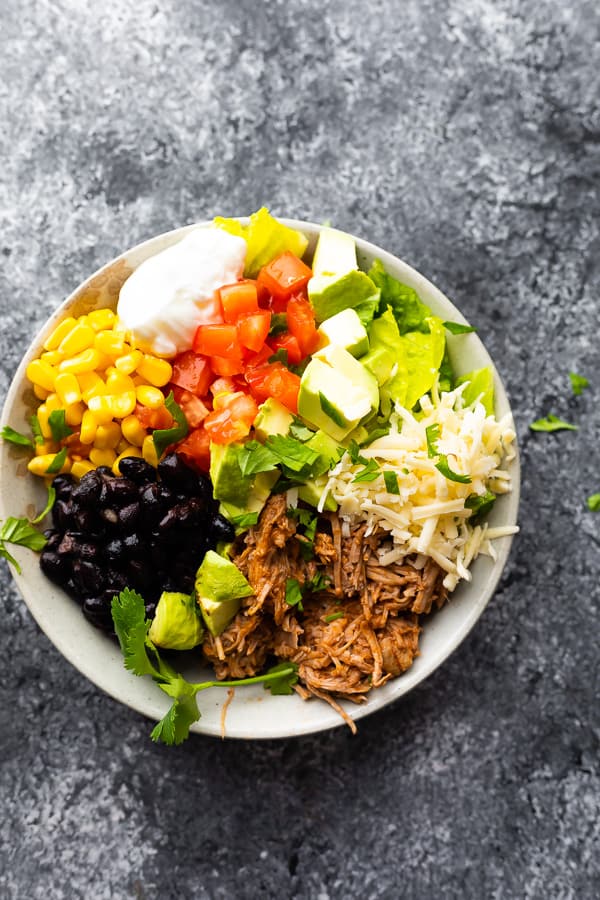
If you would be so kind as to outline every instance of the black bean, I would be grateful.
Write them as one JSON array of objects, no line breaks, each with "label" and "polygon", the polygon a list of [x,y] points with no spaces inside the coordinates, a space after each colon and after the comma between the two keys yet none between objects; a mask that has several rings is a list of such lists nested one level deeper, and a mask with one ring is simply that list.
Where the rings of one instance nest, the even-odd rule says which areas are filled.
[{"label": "black bean", "polygon": [[111,508],[105,508],[100,511],[100,517],[107,525],[111,526],[115,526],[119,524],[119,519],[118,510]]},{"label": "black bean", "polygon": [[71,562],[67,557],[61,556],[52,550],[44,549],[41,554],[40,559],[40,566],[45,575],[58,585],[64,585],[71,575]]},{"label": "black bean", "polygon": [[143,592],[151,584],[155,577],[154,570],[146,563],[139,559],[132,559],[127,564],[124,570],[129,586]]},{"label": "black bean", "polygon": [[137,487],[131,480],[123,478],[115,478],[111,481],[107,482],[105,486],[104,497],[106,502],[113,507],[121,508],[137,499]]},{"label": "black bean", "polygon": [[146,617],[149,619],[153,619],[155,615],[157,603],[155,602],[146,602],[145,607]]},{"label": "black bean", "polygon": [[56,476],[53,480],[52,485],[56,492],[56,496],[57,500],[64,500],[69,499],[72,490],[75,485],[74,478],[68,474],[62,474]]},{"label": "black bean", "polygon": [[83,613],[88,620],[94,625],[104,631],[113,632],[113,625],[111,611],[111,599],[107,599],[106,593],[100,596],[88,597],[83,601],[82,607]]},{"label": "black bean", "polygon": [[53,525],[59,530],[63,531],[67,529],[72,520],[72,506],[70,500],[61,499],[57,499],[54,504],[52,511]]},{"label": "black bean", "polygon": [[144,460],[138,457],[124,457],[119,464],[119,468],[123,476],[125,476],[131,481],[138,485],[143,485],[156,479],[156,470],[148,463]]},{"label": "black bean", "polygon": [[115,561],[119,560],[123,557],[125,548],[123,540],[119,538],[115,538],[106,545],[104,552],[107,559],[111,561]]},{"label": "black bean", "polygon": [[127,586],[127,579],[124,573],[118,569],[112,568],[105,572],[105,582],[107,591],[112,591],[113,593],[117,593],[122,590]]},{"label": "black bean", "polygon": [[235,528],[224,516],[218,513],[213,518],[210,527],[211,536],[218,541],[232,541],[235,536]]},{"label": "black bean", "polygon": [[157,521],[164,513],[166,508],[163,497],[160,494],[159,485],[155,482],[143,487],[139,492],[139,500],[142,505],[144,515],[149,514],[152,521]]},{"label": "black bean", "polygon": [[98,502],[103,484],[101,476],[98,475],[97,470],[92,470],[83,476],[78,486],[73,489],[71,497],[75,503],[84,508],[93,506]]},{"label": "black bean", "polygon": [[94,594],[104,587],[104,579],[102,571],[97,565],[92,562],[79,559],[74,561],[73,566],[73,579],[79,590],[82,596],[89,596]]},{"label": "black bean", "polygon": [[47,543],[45,549],[50,550],[57,548],[62,538],[62,534],[60,531],[52,529],[48,529],[44,531],[44,535],[47,539]]},{"label": "black bean", "polygon": [[174,452],[167,455],[158,465],[158,474],[163,483],[177,492],[184,491],[187,496],[196,494],[199,486],[197,474],[190,468],[185,463],[177,453]]},{"label": "black bean", "polygon": [[80,509],[72,518],[72,523],[75,528],[83,533],[90,534],[94,533],[98,526],[98,518],[95,510],[89,509]]},{"label": "black bean", "polygon": [[123,532],[128,532],[134,529],[139,519],[140,511],[140,503],[136,501],[121,508],[118,513],[119,523]]},{"label": "black bean", "polygon": [[101,477],[103,481],[108,481],[112,480],[116,477],[109,466],[100,466],[95,469],[97,475]]},{"label": "black bean", "polygon": [[80,559],[91,562],[96,561],[102,557],[102,552],[98,544],[90,541],[85,541],[80,544],[79,547],[78,555]]},{"label": "black bean", "polygon": [[191,498],[184,503],[175,504],[166,514],[159,523],[158,528],[160,532],[171,530],[175,528],[187,528],[199,524],[202,512],[201,503],[197,498]]},{"label": "black bean", "polygon": [[65,532],[57,549],[57,553],[61,556],[71,556],[78,555],[81,544],[81,536],[80,534],[67,531]]}]

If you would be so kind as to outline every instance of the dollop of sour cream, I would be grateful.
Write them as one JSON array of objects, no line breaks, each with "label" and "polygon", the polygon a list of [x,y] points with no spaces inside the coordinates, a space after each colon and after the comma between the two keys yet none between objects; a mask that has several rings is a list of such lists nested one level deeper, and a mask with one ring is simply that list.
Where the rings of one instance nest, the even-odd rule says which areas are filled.
[{"label": "dollop of sour cream", "polygon": [[222,312],[216,290],[226,284],[234,283],[242,277],[247,247],[243,238],[232,235],[216,226],[196,228],[174,245],[143,262],[124,283],[120,291],[117,313],[138,348],[161,357],[171,357],[192,347],[194,335],[199,325],[223,323]]}]

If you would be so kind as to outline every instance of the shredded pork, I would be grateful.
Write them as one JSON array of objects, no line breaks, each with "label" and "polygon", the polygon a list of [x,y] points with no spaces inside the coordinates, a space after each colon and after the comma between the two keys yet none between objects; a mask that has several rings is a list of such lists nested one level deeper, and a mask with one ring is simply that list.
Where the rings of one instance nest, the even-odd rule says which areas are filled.
[{"label": "shredded pork", "polygon": [[[202,649],[213,665],[218,679],[237,679],[261,673],[271,656],[298,663],[298,693],[304,697],[315,696],[329,701],[354,730],[352,721],[335,698],[361,703],[368,692],[409,669],[418,653],[419,617],[444,604],[447,595],[442,583],[444,572],[430,559],[422,569],[406,563],[383,566],[375,554],[382,535],[375,533],[365,537],[365,524],[345,535],[338,514],[328,513],[319,518],[311,553],[306,553],[307,540],[295,517],[288,515],[285,494],[271,496],[258,521],[238,542],[233,560],[250,583],[255,593],[244,600],[241,610],[217,640],[209,634]],[[293,577],[303,590],[302,610],[286,603],[286,582]],[[308,586],[319,574],[327,587],[312,592]]]}]

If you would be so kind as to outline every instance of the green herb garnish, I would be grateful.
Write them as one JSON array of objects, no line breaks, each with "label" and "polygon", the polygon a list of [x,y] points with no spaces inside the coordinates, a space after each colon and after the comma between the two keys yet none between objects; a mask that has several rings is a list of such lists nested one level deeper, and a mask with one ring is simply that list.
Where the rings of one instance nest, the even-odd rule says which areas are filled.
[{"label": "green herb garnish", "polygon": [[586,502],[589,510],[593,512],[600,512],[600,493],[596,493],[588,497]]},{"label": "green herb garnish", "polygon": [[45,507],[39,515],[35,518],[31,520],[31,524],[37,524],[41,522],[46,516],[50,512],[54,505],[56,497],[56,490],[51,483],[48,487],[48,495],[47,502]]},{"label": "green herb garnish", "polygon": [[73,433],[71,428],[66,423],[66,413],[64,409],[58,409],[51,412],[48,418],[48,424],[52,434],[52,438],[54,442],[59,443],[65,438],[69,436]]},{"label": "green herb garnish", "polygon": [[267,362],[270,364],[277,362],[281,362],[287,368],[289,364],[288,353],[287,349],[280,347],[277,351],[268,358]]},{"label": "green herb garnish", "polygon": [[44,443],[45,440],[43,435],[39,421],[38,416],[34,414],[30,418],[30,423],[35,443],[39,445]]},{"label": "green herb garnish", "polygon": [[440,437],[440,426],[436,422],[425,428],[428,453],[429,458],[438,458],[438,462],[434,463],[437,470],[446,478],[454,482],[466,484],[471,483],[470,476],[461,474],[454,471],[450,466],[448,460],[447,455],[440,453],[437,447],[437,442]]},{"label": "green herb garnish", "polygon": [[59,473],[63,466],[65,462],[68,452],[68,448],[65,446],[57,453],[52,461],[48,467],[46,471],[47,474],[55,474]]},{"label": "green herb garnish", "polygon": [[454,335],[457,335],[475,332],[476,328],[472,326],[450,321],[444,321],[443,324],[444,328]]},{"label": "green herb garnish", "polygon": [[486,516],[494,505],[497,496],[488,490],[483,494],[471,494],[464,500],[464,506],[472,511],[470,521],[474,521],[479,520]]},{"label": "green herb garnish", "polygon": [[240,528],[246,528],[257,524],[259,515],[259,512],[248,512],[250,513],[241,514],[237,516],[233,516],[229,518],[232,524]]},{"label": "green herb garnish", "polygon": [[530,430],[538,432],[553,432],[561,430],[578,430],[578,426],[569,423],[552,414],[549,414],[544,418],[539,419],[530,424]]},{"label": "green herb garnish", "polygon": [[290,435],[300,441],[305,442],[314,436],[315,432],[308,428],[300,418],[296,416],[294,416],[292,423],[289,428]]},{"label": "green herb garnish", "polygon": [[573,372],[569,372],[569,378],[571,383],[572,389],[573,394],[577,396],[581,395],[583,390],[589,386],[589,380],[585,377]]},{"label": "green herb garnish", "polygon": [[285,593],[285,601],[288,605],[297,607],[299,611],[303,611],[304,609],[302,601],[302,591],[299,583],[296,578],[289,578],[286,580]]},{"label": "green herb garnish", "polygon": [[274,313],[271,317],[271,323],[268,336],[273,337],[281,334],[287,330],[287,315],[284,313]]},{"label": "green herb garnish", "polygon": [[326,623],[330,623],[341,618],[345,617],[345,612],[341,611],[336,612],[323,617],[323,621]]},{"label": "green herb garnish", "polygon": [[377,479],[381,473],[380,467],[376,460],[371,458],[366,463],[363,469],[354,476],[352,483],[358,483],[371,482]]},{"label": "green herb garnish", "polygon": [[176,403],[172,390],[165,400],[165,406],[172,416],[176,424],[168,429],[159,429],[154,431],[152,436],[155,450],[159,460],[168,446],[178,442],[187,436],[189,429],[188,423],[182,408]]},{"label": "green herb garnish", "polygon": [[21,567],[12,555],[7,549],[5,545],[7,543],[23,546],[38,552],[44,548],[47,542],[46,537],[39,531],[38,531],[28,519],[24,518],[8,517],[0,529],[0,556],[12,563],[18,573],[21,574]]},{"label": "green herb garnish", "polygon": [[0,437],[5,441],[20,446],[25,446],[34,449],[34,441],[25,435],[8,426],[4,426],[0,432]]},{"label": "green herb garnish", "polygon": [[399,495],[400,491],[397,474],[390,470],[384,470],[383,475],[386,489],[388,493],[395,495]]}]

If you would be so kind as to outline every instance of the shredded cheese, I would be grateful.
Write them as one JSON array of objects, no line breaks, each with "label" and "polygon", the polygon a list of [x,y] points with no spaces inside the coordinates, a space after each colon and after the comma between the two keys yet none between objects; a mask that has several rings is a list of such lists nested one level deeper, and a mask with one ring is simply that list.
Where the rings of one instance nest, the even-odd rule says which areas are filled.
[{"label": "shredded cheese", "polygon": [[[424,566],[427,557],[432,557],[446,573],[444,584],[449,591],[453,591],[461,579],[470,580],[469,565],[481,553],[496,557],[491,541],[518,531],[517,526],[493,527],[471,523],[472,510],[464,506],[469,495],[483,495],[489,490],[498,495],[511,490],[511,475],[506,466],[515,456],[514,445],[515,433],[511,417],[506,416],[499,420],[488,414],[479,400],[466,407],[462,399],[464,385],[453,391],[426,395],[420,400],[421,413],[415,414],[398,405],[390,420],[390,432],[359,451],[364,460],[376,460],[381,470],[374,480],[356,482],[355,477],[364,470],[364,462],[353,463],[347,452],[331,472],[319,503],[321,511],[329,494],[338,504],[343,528],[349,529],[361,522],[367,522],[367,535],[380,528],[389,533],[389,539],[383,540],[377,556],[384,566],[407,558]],[[429,456],[426,429],[433,425],[439,426],[436,452],[447,457],[452,471],[470,478],[469,483],[454,482],[436,468],[437,458]],[[394,472],[398,482],[398,494],[388,493],[384,480],[383,471]]]}]

